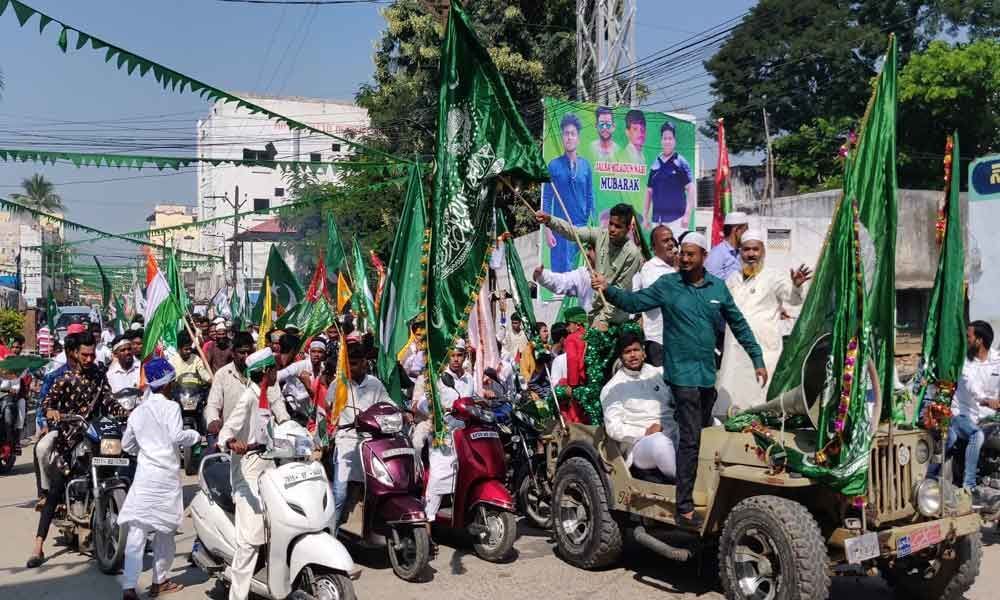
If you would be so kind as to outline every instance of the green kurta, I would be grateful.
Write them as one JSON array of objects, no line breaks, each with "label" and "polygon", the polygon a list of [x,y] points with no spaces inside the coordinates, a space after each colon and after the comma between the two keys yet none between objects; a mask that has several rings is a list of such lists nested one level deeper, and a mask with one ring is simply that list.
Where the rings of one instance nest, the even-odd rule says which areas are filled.
[{"label": "green kurta", "polygon": [[[596,257],[596,270],[607,278],[608,283],[631,291],[633,277],[640,269],[644,261],[640,248],[630,239],[623,246],[616,246],[611,243],[607,229],[584,227],[574,227],[566,221],[552,216],[548,225],[554,232],[566,239],[575,242],[574,229],[584,245],[594,245]],[[623,323],[628,317],[627,313],[612,306],[605,305],[600,296],[596,294],[589,316],[591,327],[598,324]]]},{"label": "green kurta", "polygon": [[605,292],[608,301],[624,311],[636,313],[659,307],[663,315],[664,379],[673,386],[714,387],[716,380],[715,348],[716,334],[724,320],[729,326],[737,340],[750,357],[755,368],[764,367],[762,352],[754,337],[751,329],[722,280],[706,272],[703,281],[698,285],[687,284],[680,273],[673,273],[662,276],[650,287],[637,292],[629,292],[616,287],[609,287]]}]

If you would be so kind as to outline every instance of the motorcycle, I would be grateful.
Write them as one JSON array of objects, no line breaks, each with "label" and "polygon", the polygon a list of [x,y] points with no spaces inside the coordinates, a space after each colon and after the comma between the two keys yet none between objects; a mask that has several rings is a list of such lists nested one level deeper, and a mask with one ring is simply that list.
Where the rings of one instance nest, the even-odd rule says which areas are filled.
[{"label": "motorcycle", "polygon": [[552,512],[551,507],[552,487],[547,472],[545,455],[543,451],[544,439],[534,403],[521,388],[518,377],[513,378],[513,389],[501,382],[495,370],[489,367],[484,374],[499,386],[501,395],[493,404],[493,410],[507,458],[507,477],[508,487],[516,496],[518,511],[528,517],[537,528],[546,529],[551,527]]},{"label": "motorcycle", "polygon": [[[263,458],[276,460],[278,466],[263,473],[257,482],[266,525],[267,539],[261,551],[265,566],[252,578],[251,592],[268,599],[323,600],[355,600],[353,581],[361,575],[347,550],[328,530],[334,515],[334,502],[323,466],[310,460],[313,447],[309,432],[293,420],[275,426],[271,442],[262,454]],[[230,578],[229,570],[235,551],[235,507],[230,480],[230,458],[228,454],[211,454],[204,457],[199,468],[199,489],[190,506],[196,537],[191,557],[193,563],[210,575],[227,582]]]},{"label": "motorcycle", "polygon": [[[996,529],[1000,532],[1000,418],[994,416],[981,419],[977,423],[984,435],[984,439],[977,466],[976,486],[979,493],[976,504],[980,506],[980,515],[984,523],[993,522]],[[953,483],[958,487],[962,486],[965,469],[965,449],[967,445],[966,440],[959,440],[948,454],[953,461],[952,466]]]},{"label": "motorcycle", "polygon": [[[123,453],[122,442],[124,423],[112,417],[96,415],[88,425],[84,437],[70,452],[66,467],[69,472],[65,492],[65,508],[56,514],[55,525],[69,541],[81,551],[92,550],[101,571],[106,574],[114,574],[122,569],[126,539],[126,528],[119,527],[117,520],[131,484],[131,473],[135,472],[133,458]],[[87,423],[83,417],[76,415],[64,415],[62,419]]]},{"label": "motorcycle", "polygon": [[199,377],[192,375],[183,375],[178,382],[177,400],[181,405],[183,429],[187,430],[192,429],[197,431],[202,436],[202,440],[197,444],[182,448],[182,461],[186,475],[194,475],[198,473],[198,468],[207,444],[205,437],[207,431],[203,417],[203,413],[207,400],[206,388]]},{"label": "motorcycle", "polygon": [[403,417],[398,408],[383,401],[372,406],[358,415],[353,426],[364,439],[360,445],[359,451],[364,473],[362,500],[356,503],[339,529],[339,533],[377,545],[384,545],[394,572],[403,580],[416,581],[424,575],[430,559],[430,540],[422,495],[422,464],[407,436],[402,435]]},{"label": "motorcycle", "polygon": [[[437,528],[464,531],[472,535],[474,552],[481,558],[491,562],[500,562],[509,556],[516,538],[515,501],[503,483],[506,473],[504,451],[493,414],[485,407],[478,404],[474,398],[460,397],[453,404],[451,413],[465,425],[451,432],[458,464],[454,492],[450,495],[451,505],[442,504],[434,523]],[[440,380],[444,385],[456,391],[453,377],[448,373],[441,373]]]},{"label": "motorcycle", "polygon": [[19,388],[17,380],[3,380],[0,384],[0,431],[0,474],[9,473],[13,468],[16,461],[16,455],[18,408],[18,400],[17,396]]}]

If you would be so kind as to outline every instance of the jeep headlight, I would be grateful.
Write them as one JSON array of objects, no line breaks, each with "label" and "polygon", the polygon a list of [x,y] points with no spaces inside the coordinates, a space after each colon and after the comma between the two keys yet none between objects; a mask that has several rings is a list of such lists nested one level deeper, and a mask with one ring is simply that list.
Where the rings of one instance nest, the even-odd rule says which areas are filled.
[{"label": "jeep headlight", "polygon": [[919,439],[915,447],[914,458],[918,464],[926,464],[930,458],[931,451],[930,444],[924,439]]},{"label": "jeep headlight", "polygon": [[940,513],[942,502],[942,491],[940,483],[934,479],[925,479],[916,486],[914,494],[915,504],[919,513],[926,517],[932,517],[936,516]]}]

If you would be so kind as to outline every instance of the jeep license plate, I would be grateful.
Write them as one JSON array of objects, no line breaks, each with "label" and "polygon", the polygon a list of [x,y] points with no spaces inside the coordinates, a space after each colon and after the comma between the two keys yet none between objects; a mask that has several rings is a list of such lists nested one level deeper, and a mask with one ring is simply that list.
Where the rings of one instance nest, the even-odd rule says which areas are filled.
[{"label": "jeep license plate", "polygon": [[943,538],[939,522],[921,529],[909,535],[899,538],[897,545],[897,556],[901,558],[941,542]]},{"label": "jeep license plate", "polygon": [[847,539],[845,542],[845,546],[847,558],[850,564],[859,564],[864,561],[869,559],[876,558],[880,555],[880,547],[877,533],[871,532],[863,535]]},{"label": "jeep license plate", "polygon": [[92,465],[99,466],[129,467],[130,462],[128,458],[104,457],[94,457],[92,460]]}]

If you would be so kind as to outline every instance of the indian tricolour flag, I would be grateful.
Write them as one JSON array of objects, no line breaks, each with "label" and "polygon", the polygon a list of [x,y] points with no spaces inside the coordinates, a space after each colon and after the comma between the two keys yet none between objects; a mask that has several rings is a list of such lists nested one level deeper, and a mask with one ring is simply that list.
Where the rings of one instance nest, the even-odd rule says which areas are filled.
[{"label": "indian tricolour flag", "polygon": [[180,310],[173,297],[165,274],[161,271],[154,255],[151,250],[147,249],[146,292],[144,316],[145,324],[143,339],[142,359],[144,360],[154,352],[160,342],[164,348],[171,348],[176,349],[178,324],[182,316]]}]

